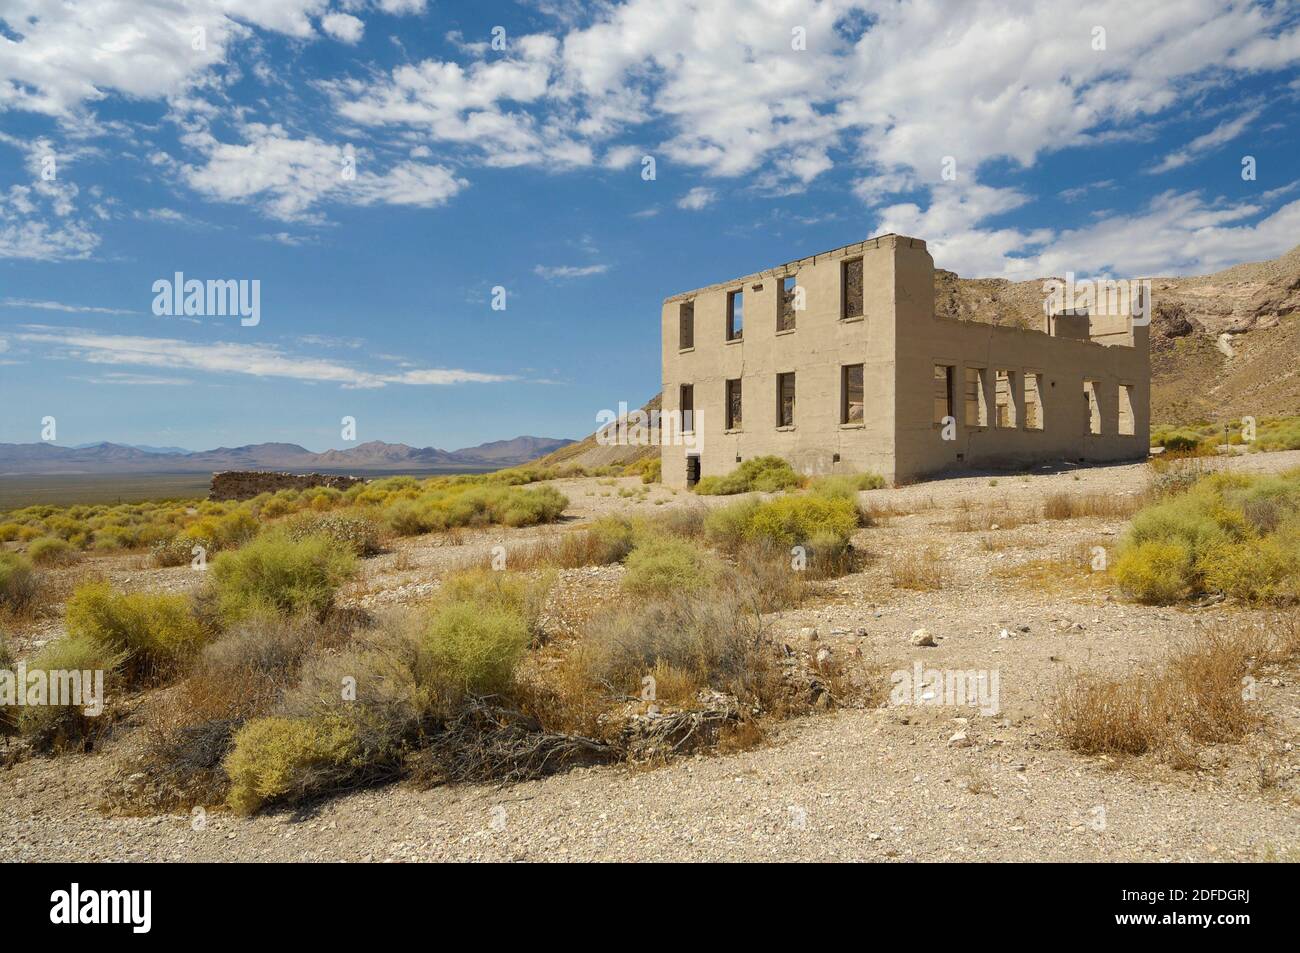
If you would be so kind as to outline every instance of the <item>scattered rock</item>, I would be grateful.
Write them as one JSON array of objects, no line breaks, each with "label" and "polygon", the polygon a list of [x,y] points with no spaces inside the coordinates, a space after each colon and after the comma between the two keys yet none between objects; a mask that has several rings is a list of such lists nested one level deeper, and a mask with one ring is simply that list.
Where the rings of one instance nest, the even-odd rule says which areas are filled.
[{"label": "scattered rock", "polygon": [[924,627],[914,631],[910,638],[910,642],[913,646],[924,647],[933,647],[937,645],[934,636]]}]

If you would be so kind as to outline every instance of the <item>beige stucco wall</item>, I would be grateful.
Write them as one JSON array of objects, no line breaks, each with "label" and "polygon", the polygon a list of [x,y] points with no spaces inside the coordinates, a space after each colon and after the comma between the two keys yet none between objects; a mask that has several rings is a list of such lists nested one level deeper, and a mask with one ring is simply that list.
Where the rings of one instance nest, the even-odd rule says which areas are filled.
[{"label": "beige stucco wall", "polygon": [[[902,248],[897,267],[899,298],[896,355],[897,423],[895,481],[905,481],[947,469],[1012,467],[1038,462],[1102,462],[1145,457],[1149,450],[1150,375],[1147,328],[1120,318],[1125,334],[1117,334],[1113,319],[1093,319],[1093,333],[1114,346],[1033,331],[933,317],[933,262],[925,249]],[[943,440],[942,429],[933,422],[933,365],[946,364],[954,367],[955,440]],[[966,427],[962,390],[966,367],[983,368],[989,427]],[[1008,429],[995,427],[995,371],[1015,372],[1016,427]],[[1032,371],[1041,374],[1042,430],[1028,430],[1025,425],[1023,376]],[[1134,421],[1133,436],[1120,436],[1117,423],[1120,384],[1130,385]],[[1094,379],[1101,418],[1101,435],[1090,435],[1083,380]]]},{"label": "beige stucco wall", "polygon": [[[1091,336],[1115,347],[1086,340],[1087,330],[1075,338],[934,318],[933,262],[922,240],[888,235],[667,299],[661,312],[664,412],[679,411],[680,384],[693,383],[697,423],[696,446],[665,445],[662,449],[664,483],[685,486],[687,453],[699,452],[702,476],[727,474],[743,459],[766,454],[782,455],[804,474],[874,471],[893,481],[904,481],[952,468],[1017,466],[1039,461],[1102,461],[1144,457],[1149,445],[1149,365],[1146,328],[1121,319],[1092,319]],[[933,368],[936,363],[954,366],[955,439],[947,441],[933,419]],[[966,366],[982,366],[990,426],[970,429],[964,425],[962,390]],[[864,364],[864,424],[840,424],[841,367]],[[842,319],[842,262],[859,257],[863,260],[863,318]],[[1016,372],[1016,429],[995,428],[995,370]],[[794,274],[807,299],[792,332],[776,332],[781,278]],[[1023,374],[1041,373],[1044,429],[1032,432],[1024,427]],[[792,371],[796,374],[795,427],[777,429],[776,375]],[[725,428],[725,381],[742,379],[743,427],[732,433]],[[727,295],[736,289],[744,291],[744,333],[741,341],[726,341]],[[1120,437],[1116,423],[1119,383],[1131,385],[1135,434]],[[1103,434],[1089,435],[1083,379],[1095,379]],[[694,348],[679,350],[679,302],[694,300]]]},{"label": "beige stucco wall", "polygon": [[[804,474],[874,471],[893,478],[894,352],[893,236],[817,255],[770,270],[667,299],[662,310],[663,372],[663,411],[679,411],[680,384],[693,383],[702,476],[727,474],[743,459],[766,454],[781,455]],[[840,425],[841,367],[863,363],[865,423],[851,426]],[[863,258],[863,317],[842,321],[841,282],[842,261]],[[794,331],[776,332],[781,278],[792,274],[805,293],[805,309],[797,313]],[[777,373],[796,373],[796,418],[793,428],[777,429]],[[666,445],[662,450],[664,481],[671,486],[685,486],[687,447]],[[744,335],[740,341],[726,341],[727,293],[744,288]],[[725,430],[725,381],[742,379],[742,427],[733,433]],[[694,299],[694,348],[679,351],[679,302]]]}]

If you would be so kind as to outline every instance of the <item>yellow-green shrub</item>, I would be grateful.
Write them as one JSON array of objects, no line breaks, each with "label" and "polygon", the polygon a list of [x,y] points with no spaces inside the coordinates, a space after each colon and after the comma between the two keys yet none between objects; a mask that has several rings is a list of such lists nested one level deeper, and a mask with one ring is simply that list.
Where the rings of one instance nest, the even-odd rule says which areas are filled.
[{"label": "yellow-green shrub", "polygon": [[808,490],[814,494],[832,497],[844,497],[856,500],[856,494],[861,491],[884,488],[887,484],[883,477],[875,473],[865,472],[854,474],[836,474],[819,477],[809,482]]},{"label": "yellow-green shrub", "polygon": [[1125,548],[1115,564],[1114,573],[1116,580],[1127,593],[1142,602],[1156,604],[1167,604],[1183,597],[1190,591],[1193,560],[1191,547],[1183,540],[1158,541],[1150,540]]},{"label": "yellow-green shrub", "polygon": [[420,663],[420,681],[429,686],[442,714],[449,715],[466,696],[504,694],[513,683],[515,670],[530,642],[529,627],[522,613],[504,605],[470,601],[453,601],[436,606],[424,632]]},{"label": "yellow-green shrub", "polygon": [[329,789],[356,769],[357,744],[355,730],[341,719],[312,720],[274,716],[251,720],[235,736],[232,749],[223,764],[231,783],[227,801],[231,809],[241,814],[251,814],[267,803],[280,801],[295,802]]},{"label": "yellow-green shrub", "polygon": [[1143,510],[1135,516],[1123,541],[1115,573],[1125,590],[1144,602],[1168,602],[1209,589],[1247,601],[1292,601],[1300,597],[1300,474],[1265,476],[1220,473],[1204,477],[1187,489]]},{"label": "yellow-green shrub", "polygon": [[543,605],[555,578],[553,570],[532,574],[477,568],[451,574],[444,581],[440,595],[442,602],[472,603],[480,606],[502,608],[518,614],[525,622],[530,632],[534,630]]},{"label": "yellow-green shrub", "polygon": [[717,576],[719,568],[716,559],[696,545],[684,540],[665,536],[648,536],[638,543],[625,560],[626,571],[622,583],[624,588],[638,596],[656,598],[700,590],[711,585]]},{"label": "yellow-green shrub", "polygon": [[324,536],[311,536],[299,541],[291,540],[281,532],[268,532],[240,549],[220,554],[210,565],[219,614],[228,624],[262,612],[270,612],[286,615],[309,614],[322,619],[332,606],[337,590],[356,573],[357,561],[351,551]]},{"label": "yellow-green shrub", "polygon": [[45,537],[32,541],[27,548],[27,555],[36,566],[57,566],[70,565],[78,560],[79,554],[72,544],[56,537]]},{"label": "yellow-green shrub", "polygon": [[1249,539],[1238,543],[1223,543],[1204,553],[1201,563],[1204,588],[1246,601],[1293,601],[1300,596],[1300,548],[1285,545],[1282,540],[1270,537]]},{"label": "yellow-green shrub", "polygon": [[207,637],[203,628],[191,612],[189,601],[185,596],[148,593],[115,593],[107,583],[88,583],[79,587],[68,601],[65,622],[70,638],[85,640],[106,655],[123,654],[126,673],[132,682],[148,680],[171,672],[200,648]]},{"label": "yellow-green shrub", "polygon": [[29,560],[15,553],[0,552],[0,611],[14,613],[22,613],[34,607],[39,590],[39,576],[33,569]]},{"label": "yellow-green shrub", "polygon": [[[295,541],[316,535],[323,536],[348,549],[358,556],[371,556],[381,551],[380,527],[376,520],[363,513],[339,512],[319,513],[314,510],[298,514],[286,521],[284,528],[287,535]],[[329,499],[322,496],[315,499]]]},{"label": "yellow-green shrub", "polygon": [[704,495],[727,495],[751,491],[764,492],[774,492],[799,486],[802,481],[785,460],[775,456],[759,456],[745,461],[728,475],[720,477],[714,476],[702,478],[694,488],[696,493]]},{"label": "yellow-green shrub", "polygon": [[834,536],[847,541],[858,525],[859,517],[856,505],[848,499],[804,494],[779,498],[762,504],[751,514],[747,535],[753,539],[765,539],[777,544],[789,546],[805,543],[815,536]]}]

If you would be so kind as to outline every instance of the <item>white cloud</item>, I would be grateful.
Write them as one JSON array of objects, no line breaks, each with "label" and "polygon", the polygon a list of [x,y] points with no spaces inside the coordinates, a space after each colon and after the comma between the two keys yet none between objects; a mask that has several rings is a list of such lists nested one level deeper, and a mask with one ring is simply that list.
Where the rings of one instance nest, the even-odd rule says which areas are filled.
[{"label": "white cloud", "polygon": [[399,15],[408,14],[422,14],[425,10],[427,0],[378,0],[378,7],[386,13]]},{"label": "white cloud", "polygon": [[185,386],[193,383],[192,379],[177,377],[165,377],[153,375],[144,375],[125,372],[111,372],[92,378],[86,379],[89,383],[138,386]]},{"label": "white cloud", "polygon": [[258,240],[272,242],[290,247],[301,247],[312,243],[314,239],[309,236],[291,234],[284,231],[261,234],[256,236]]},{"label": "white cloud", "polygon": [[604,264],[596,264],[585,266],[545,266],[539,264],[533,268],[534,273],[547,280],[564,280],[606,273],[609,267]]},{"label": "white cloud", "polygon": [[321,19],[321,27],[329,35],[335,39],[348,44],[355,44],[361,40],[364,32],[364,22],[360,19],[347,13],[331,13]]},{"label": "white cloud", "polygon": [[94,306],[87,306],[73,305],[54,301],[17,298],[5,298],[0,303],[3,307],[55,311],[73,313],[90,313],[112,315],[123,315],[138,314],[142,312],[123,309]]},{"label": "white cloud", "polygon": [[222,143],[206,132],[192,134],[186,140],[207,158],[203,164],[182,166],[184,178],[196,190],[223,201],[261,200],[268,215],[287,221],[320,219],[314,207],[325,200],[365,206],[379,204],[430,207],[443,204],[469,184],[445,166],[404,161],[378,173],[370,169],[371,156],[345,145],[330,144],[313,137],[292,139],[279,125],[249,124],[243,128],[246,144]]},{"label": "white cloud", "polygon": [[594,160],[591,146],[581,138],[570,117],[558,111],[553,115],[536,116],[525,107],[545,105],[558,63],[558,40],[549,36],[527,35],[513,39],[510,52],[490,60],[476,60],[467,66],[433,59],[396,68],[388,76],[373,80],[339,80],[322,83],[342,117],[365,126],[408,126],[427,139],[477,151],[488,166],[506,167],[545,163],[555,167],[589,166]]},{"label": "white cloud", "polygon": [[677,208],[694,211],[702,210],[717,201],[717,194],[714,190],[703,187],[695,187],[677,200]]},{"label": "white cloud", "polygon": [[1155,166],[1148,171],[1152,173],[1159,173],[1182,167],[1201,155],[1238,137],[1262,112],[1262,108],[1257,107],[1229,120],[1225,120],[1210,131],[1193,139],[1185,146],[1168,154]]},{"label": "white cloud", "polygon": [[[944,214],[944,230],[934,232],[928,245],[937,265],[967,276],[979,275],[1022,280],[1074,272],[1080,275],[1117,275],[1127,277],[1204,274],[1244,261],[1259,261],[1279,256],[1295,246],[1300,235],[1300,199],[1261,217],[1262,207],[1254,202],[1225,203],[1208,201],[1200,192],[1168,192],[1158,195],[1135,213],[1107,212],[1084,227],[1054,231],[1050,229],[976,228],[977,215],[953,215],[951,208]],[[910,213],[901,208],[886,210],[896,216],[881,222],[881,231],[895,230],[924,236],[924,213]],[[908,221],[908,213],[923,218]]]},{"label": "white cloud", "polygon": [[427,385],[451,385],[465,383],[488,383],[515,380],[513,376],[443,368],[415,369],[396,373],[379,373],[328,360],[296,355],[269,344],[195,343],[176,339],[107,334],[82,329],[27,325],[24,330],[11,336],[16,340],[47,346],[55,357],[99,365],[123,365],[288,379],[310,382],[336,383],[346,388],[380,388],[390,384]]},{"label": "white cloud", "polygon": [[0,142],[23,151],[27,182],[11,184],[7,190],[0,189],[0,258],[26,259],[52,261],[88,258],[99,244],[100,238],[88,224],[76,218],[76,202],[81,190],[69,177],[69,170],[76,161],[93,150],[82,148],[59,147],[43,136],[27,141],[0,132]]}]

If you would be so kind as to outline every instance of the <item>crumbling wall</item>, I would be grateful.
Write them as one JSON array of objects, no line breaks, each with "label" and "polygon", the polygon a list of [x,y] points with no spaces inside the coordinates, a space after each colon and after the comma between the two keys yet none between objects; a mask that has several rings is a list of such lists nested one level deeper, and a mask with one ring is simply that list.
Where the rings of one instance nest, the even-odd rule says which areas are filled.
[{"label": "crumbling wall", "polygon": [[213,474],[209,495],[209,500],[247,500],[265,492],[273,493],[285,489],[304,489],[318,487],[328,487],[343,490],[366,480],[356,477],[315,473],[303,474],[293,474],[284,472],[238,471],[226,471]]}]

